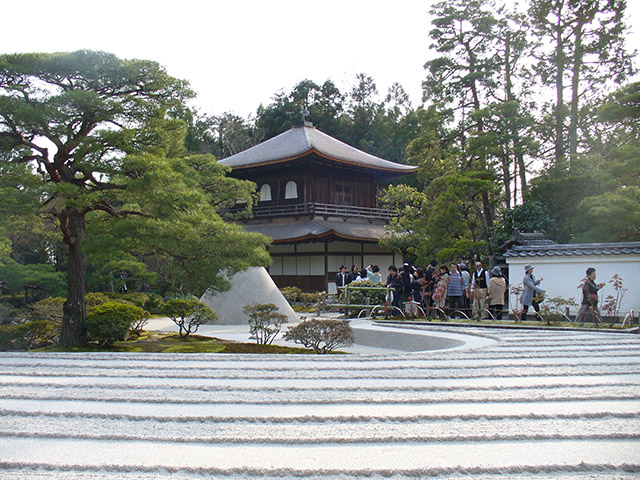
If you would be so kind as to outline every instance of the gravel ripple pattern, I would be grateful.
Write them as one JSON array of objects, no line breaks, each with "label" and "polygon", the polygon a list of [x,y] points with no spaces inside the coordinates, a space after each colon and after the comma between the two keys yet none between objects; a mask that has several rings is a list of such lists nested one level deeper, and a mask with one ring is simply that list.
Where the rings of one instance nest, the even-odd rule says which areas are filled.
[{"label": "gravel ripple pattern", "polygon": [[[640,477],[640,336],[597,332],[520,331],[503,329],[481,332],[496,342],[480,348],[388,355],[277,356],[206,354],[91,354],[0,353],[0,477],[4,480],[47,479],[60,480],[193,480],[218,478],[269,479],[413,479],[429,477],[460,479],[636,479]],[[471,329],[430,328],[442,332],[479,334]]]}]

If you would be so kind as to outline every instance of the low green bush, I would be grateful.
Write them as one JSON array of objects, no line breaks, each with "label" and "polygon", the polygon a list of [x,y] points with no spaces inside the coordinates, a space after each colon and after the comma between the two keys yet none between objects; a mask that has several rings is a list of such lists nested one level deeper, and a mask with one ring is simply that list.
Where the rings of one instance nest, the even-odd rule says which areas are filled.
[{"label": "low green bush", "polygon": [[55,339],[60,333],[59,325],[53,322],[41,320],[29,321],[15,325],[4,325],[0,326],[0,350],[30,350],[34,348],[44,347],[53,344]]},{"label": "low green bush", "polygon": [[38,320],[36,321],[29,321],[15,326],[16,338],[21,345],[28,350],[49,345],[54,343],[54,339],[60,335],[60,327],[53,322],[44,320]]},{"label": "low green bush", "polygon": [[161,313],[164,302],[164,300],[162,296],[156,293],[152,292],[148,292],[144,294],[149,298],[144,308],[152,314],[156,314]]},{"label": "low green bush", "polygon": [[65,297],[49,297],[34,303],[33,303],[28,306],[30,313],[29,317],[34,320],[39,320],[54,321],[60,323],[62,322],[63,314],[63,306],[66,301]]},{"label": "low green bush", "polygon": [[114,302],[108,302],[95,308],[87,317],[84,324],[89,338],[96,341],[103,346],[113,345],[116,341],[120,341],[125,340],[132,324],[144,317],[147,312],[137,306]]},{"label": "low green bush", "polygon": [[299,299],[298,298],[301,293],[301,289],[297,287],[284,287],[280,289],[280,291],[285,298],[290,304],[295,302]]},{"label": "low green bush", "polygon": [[3,351],[10,350],[13,348],[13,344],[17,337],[16,325],[0,325],[0,350]]},{"label": "low green bush", "polygon": [[0,325],[15,323],[19,320],[19,314],[20,310],[14,307],[9,303],[0,303]]},{"label": "low green bush", "polygon": [[299,294],[300,301],[306,306],[310,306],[318,302],[319,294],[319,292],[309,293],[304,292]]},{"label": "low green bush", "polygon": [[[375,305],[384,304],[387,291],[381,283],[374,283],[369,280],[366,280],[349,285],[349,304],[359,305],[366,304],[368,299],[368,304]],[[369,287],[369,289],[360,289],[363,287]]]},{"label": "low green bush", "polygon": [[85,297],[86,309],[88,313],[89,313],[97,307],[110,301],[109,296],[104,293],[97,292],[86,293]]}]

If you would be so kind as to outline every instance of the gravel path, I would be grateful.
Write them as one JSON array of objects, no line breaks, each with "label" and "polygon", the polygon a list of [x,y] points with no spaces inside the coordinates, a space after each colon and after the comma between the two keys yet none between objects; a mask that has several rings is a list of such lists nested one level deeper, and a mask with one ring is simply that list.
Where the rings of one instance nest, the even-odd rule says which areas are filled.
[{"label": "gravel path", "polygon": [[[125,479],[143,480],[236,478],[285,479],[314,478],[367,479],[443,478],[464,479],[640,479],[640,337],[633,334],[491,330],[467,347],[433,352],[331,356],[282,356],[206,354],[0,354],[0,476],[3,480],[50,479],[80,480]],[[450,338],[476,330],[437,328],[438,332]]]}]

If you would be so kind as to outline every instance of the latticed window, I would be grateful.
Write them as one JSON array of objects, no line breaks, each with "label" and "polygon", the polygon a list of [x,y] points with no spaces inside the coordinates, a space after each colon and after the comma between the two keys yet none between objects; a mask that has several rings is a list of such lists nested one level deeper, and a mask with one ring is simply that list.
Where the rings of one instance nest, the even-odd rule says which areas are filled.
[{"label": "latticed window", "polygon": [[335,200],[336,204],[343,205],[352,205],[353,201],[353,189],[352,185],[345,182],[337,181],[336,183]]}]

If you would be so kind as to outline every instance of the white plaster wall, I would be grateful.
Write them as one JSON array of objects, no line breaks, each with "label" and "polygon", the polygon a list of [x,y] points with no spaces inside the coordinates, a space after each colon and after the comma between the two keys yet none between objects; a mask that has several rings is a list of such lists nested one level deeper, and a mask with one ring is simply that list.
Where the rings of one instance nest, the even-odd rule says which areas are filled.
[{"label": "white plaster wall", "polygon": [[[633,309],[636,314],[640,311],[640,255],[593,255],[591,256],[555,256],[533,257],[507,257],[511,285],[521,283],[524,276],[524,266],[530,264],[534,266],[534,275],[537,279],[544,278],[540,285],[546,292],[549,297],[573,298],[579,305],[582,299],[581,292],[578,288],[582,280],[586,275],[586,268],[591,267],[596,269],[596,283],[606,282],[607,284],[602,291],[605,299],[610,294],[615,296],[613,285],[608,283],[614,274],[618,274],[623,280],[623,287],[628,289],[624,297],[620,311],[626,313]],[[515,297],[510,294],[510,303],[514,305]],[[575,313],[576,307],[570,310]]]}]

